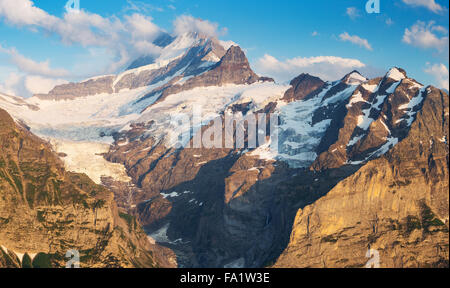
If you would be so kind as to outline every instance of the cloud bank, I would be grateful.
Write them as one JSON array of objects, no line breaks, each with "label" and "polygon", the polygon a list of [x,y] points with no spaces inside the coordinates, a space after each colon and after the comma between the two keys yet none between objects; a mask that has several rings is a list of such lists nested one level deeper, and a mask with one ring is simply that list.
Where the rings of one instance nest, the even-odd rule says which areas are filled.
[{"label": "cloud bank", "polygon": [[441,13],[445,11],[446,9],[442,6],[435,2],[435,0],[401,0],[406,4],[415,7],[423,7],[435,13]]},{"label": "cloud bank", "polygon": [[281,61],[270,55],[266,54],[265,56],[257,60],[255,65],[255,69],[259,74],[274,77],[277,81],[282,82],[290,81],[292,79],[302,73],[308,73],[312,75],[317,76],[324,80],[333,81],[341,78],[346,74],[354,70],[360,70],[365,71],[368,67],[360,61],[356,59],[344,58],[332,56],[306,57],[298,57]]},{"label": "cloud bank", "polygon": [[203,34],[212,37],[218,38],[227,33],[226,28],[219,30],[219,26],[218,23],[214,23],[206,20],[199,19],[189,15],[181,15],[175,20],[173,24],[174,28],[174,33],[177,35],[181,35],[185,33],[193,32]]},{"label": "cloud bank", "polygon": [[402,41],[407,44],[420,48],[425,49],[430,49],[435,50],[441,55],[448,58],[449,46],[449,42],[448,31],[445,27],[437,25],[432,21],[426,23],[422,21],[417,21],[412,27],[406,28],[403,37]]},{"label": "cloud bank", "polygon": [[425,70],[426,73],[431,75],[435,78],[436,84],[439,88],[443,88],[449,90],[449,71],[446,65],[445,65],[441,63],[441,64],[428,65],[428,66]]},{"label": "cloud bank", "polygon": [[114,52],[116,61],[105,68],[105,72],[114,72],[121,64],[125,63],[134,57],[144,52],[148,54],[158,54],[159,48],[152,43],[160,34],[162,30],[152,22],[152,18],[136,13],[120,19],[115,16],[105,17],[82,10],[77,13],[71,12],[67,12],[61,17],[54,16],[35,6],[33,2],[29,0],[0,0],[0,17],[7,23],[20,27],[25,27],[35,31],[42,31],[50,35],[55,35],[59,37],[61,42],[67,45],[80,45],[84,47],[106,47]]}]

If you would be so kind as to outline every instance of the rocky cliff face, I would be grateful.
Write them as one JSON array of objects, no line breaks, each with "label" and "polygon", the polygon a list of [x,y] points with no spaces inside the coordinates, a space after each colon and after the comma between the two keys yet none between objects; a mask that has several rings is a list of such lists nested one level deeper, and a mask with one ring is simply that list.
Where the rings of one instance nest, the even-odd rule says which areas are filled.
[{"label": "rocky cliff face", "polygon": [[225,54],[218,63],[210,67],[206,72],[198,74],[198,72],[196,77],[191,77],[187,74],[188,79],[184,82],[180,84],[176,81],[153,91],[144,97],[143,99],[159,95],[158,102],[163,101],[167,96],[194,89],[200,87],[220,87],[229,84],[241,85],[244,84],[252,84],[259,81],[266,82],[274,82],[273,79],[265,77],[260,77],[252,70],[248,61],[243,51],[237,46],[232,46]]},{"label": "rocky cliff face", "polygon": [[118,210],[112,193],[102,186],[96,185],[85,175],[66,172],[62,163],[48,145],[25,129],[17,125],[5,111],[0,109],[0,204],[0,267],[23,267],[31,265],[38,267],[64,267],[67,260],[65,256],[67,251],[74,249],[79,251],[81,267],[158,267],[175,265],[168,260],[170,253],[150,243],[135,219],[130,215]]},{"label": "rocky cliff face", "polygon": [[[99,165],[106,159],[120,170],[124,166],[132,181],[113,173],[96,176],[114,195],[124,221],[142,223],[152,243],[161,243],[175,252],[179,267],[255,267],[270,266],[279,258],[276,266],[319,266],[336,267],[362,266],[368,246],[381,252],[385,266],[448,265],[448,243],[443,240],[448,233],[448,211],[437,203],[448,203],[448,181],[442,179],[448,174],[448,96],[433,88],[426,87],[412,79],[401,68],[393,68],[385,76],[369,80],[355,70],[336,81],[325,82],[314,76],[303,74],[291,81],[290,85],[279,85],[269,78],[255,75],[240,47],[233,46],[226,51],[220,41],[199,35],[187,34],[164,40],[159,58],[143,57],[105,86],[110,94],[93,94],[86,98],[70,97],[65,101],[46,101],[0,96],[0,106],[8,110],[16,120],[26,123],[34,133],[52,138],[63,137],[78,141],[114,141],[106,150],[91,152],[81,166],[90,162],[89,155],[104,156]],[[174,139],[184,138],[183,144],[192,143],[196,137],[212,128],[216,119],[223,119],[228,115],[254,116],[258,113],[275,113],[278,117],[278,149],[270,150],[268,144],[248,148],[248,128],[245,147],[222,148],[175,146]],[[199,120],[193,116],[195,107],[201,107],[203,119]],[[178,115],[190,122],[173,125]],[[258,135],[269,126],[267,122],[254,131]],[[236,121],[236,126],[245,127],[245,119]],[[85,167],[74,167],[80,171],[93,172]],[[89,81],[102,83],[104,76]],[[75,155],[63,155],[66,161]],[[75,94],[68,90],[59,94]],[[79,183],[70,178],[67,183]]]},{"label": "rocky cliff face", "polygon": [[59,85],[54,88],[47,94],[39,94],[35,95],[37,98],[45,100],[63,100],[72,99],[80,97],[99,94],[104,93],[113,93],[112,85],[115,78],[114,76],[106,76],[95,79],[90,79],[80,83],[71,83],[67,84]]},{"label": "rocky cliff face", "polygon": [[298,100],[302,100],[311,93],[317,90],[326,84],[320,78],[312,76],[308,74],[302,74],[297,77],[290,82],[291,87],[285,94],[283,100],[290,102]]},{"label": "rocky cliff face", "polygon": [[317,150],[319,156],[315,161],[312,167],[317,170],[335,168],[350,164],[360,164],[384,154],[407,135],[416,114],[420,109],[426,92],[421,84],[412,79],[407,78],[406,72],[398,68],[392,68],[384,78],[373,79],[360,85],[355,89],[350,98],[341,105],[340,112],[334,117]]},{"label": "rocky cliff face", "polygon": [[[227,108],[236,113],[250,114],[259,111],[280,112],[280,148],[276,157],[267,157],[262,147],[255,150],[229,149],[174,149],[146,133],[155,123],[143,123],[117,135],[117,140],[107,157],[110,161],[123,163],[141,190],[133,195],[131,210],[154,237],[165,236],[157,239],[176,251],[182,266],[207,267],[260,267],[273,262],[288,244],[297,210],[327,199],[325,195],[347,177],[356,177],[364,164],[383,155],[408,136],[418,113],[433,115],[430,109],[424,109],[424,100],[432,98],[441,91],[434,89],[427,89],[412,79],[407,78],[406,72],[398,68],[392,68],[385,77],[369,80],[354,71],[338,81],[325,83],[316,77],[301,75],[292,81],[290,89],[260,110],[255,108],[252,101],[231,105]],[[181,91],[188,91],[199,85],[206,85],[202,80],[214,74],[226,58],[233,65],[246,66],[238,52],[227,51],[227,56],[211,70],[186,82],[195,83],[193,87],[180,85],[170,86],[166,89],[167,96],[182,97]],[[334,241],[333,235],[325,235],[312,245],[316,249]],[[380,187],[392,185],[394,180],[386,184],[377,178],[371,185],[380,182]],[[429,203],[417,202],[423,211],[428,212]],[[372,236],[368,230],[354,232],[367,238]],[[445,109],[446,102],[440,102],[433,109]],[[350,211],[359,211],[359,201]],[[326,207],[333,215],[337,207]],[[445,188],[449,184],[436,179]],[[435,254],[428,258],[440,261]],[[343,206],[349,197],[342,197]],[[162,96],[158,101],[170,101]],[[410,158],[399,161],[408,164]],[[207,85],[221,85],[218,81]],[[158,103],[152,111],[158,111]],[[411,199],[402,198],[408,204]],[[347,260],[341,254],[337,258]],[[239,82],[242,77],[232,79]],[[444,241],[438,240],[445,248]],[[219,75],[226,75],[226,70]]]},{"label": "rocky cliff face", "polygon": [[449,129],[449,99],[447,94],[432,87],[423,90],[425,101],[406,137],[388,153],[379,159],[371,161],[355,173],[340,183],[325,196],[316,202],[298,211],[294,224],[289,245],[276,262],[275,267],[363,267],[370,259],[365,257],[368,249],[376,249],[379,253],[381,267],[448,267],[449,251],[448,245],[449,205],[448,177],[449,159],[448,133]]}]

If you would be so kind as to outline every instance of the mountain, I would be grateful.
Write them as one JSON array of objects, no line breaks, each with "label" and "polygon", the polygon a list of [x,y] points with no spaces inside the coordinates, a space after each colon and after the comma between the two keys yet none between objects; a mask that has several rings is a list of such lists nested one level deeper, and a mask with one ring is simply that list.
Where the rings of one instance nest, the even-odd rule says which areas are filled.
[{"label": "mountain", "polygon": [[0,267],[25,267],[25,256],[34,267],[65,267],[65,256],[67,251],[75,249],[80,253],[80,263],[82,267],[158,267],[171,265],[162,250],[149,242],[145,234],[132,216],[118,210],[112,193],[102,186],[94,184],[85,174],[66,172],[62,162],[47,144],[16,123],[4,110],[0,109],[0,143],[2,148],[0,152],[0,189],[1,193],[0,210]]},{"label": "mountain", "polygon": [[366,253],[368,247],[379,250],[381,267],[449,267],[448,235],[449,203],[448,182],[449,176],[448,163],[449,159],[447,137],[449,126],[449,97],[441,91],[431,87],[424,90],[425,99],[421,108],[406,137],[396,146],[380,158],[369,162],[354,174],[342,181],[324,197],[316,202],[299,210],[295,220],[289,244],[276,263],[274,267],[363,267],[368,260]]},{"label": "mountain", "polygon": [[[362,265],[368,246],[379,249],[382,256],[395,254],[404,259],[414,257],[417,261],[382,261],[386,267],[417,266],[448,266],[448,246],[443,239],[448,236],[448,211],[442,205],[448,202],[448,182],[443,177],[448,174],[448,94],[431,86],[425,86],[410,78],[402,68],[393,67],[383,77],[368,79],[355,70],[336,81],[324,81],[312,75],[301,74],[286,85],[275,83],[273,79],[255,74],[240,46],[224,47],[220,40],[193,33],[188,33],[163,42],[161,55],[148,60],[138,59],[134,66],[117,75],[107,75],[55,87],[50,93],[26,99],[0,94],[0,107],[8,111],[16,121],[50,143],[68,171],[83,173],[113,193],[116,205],[142,225],[150,240],[169,248],[176,253],[178,267],[274,267],[307,266],[345,267]],[[268,122],[259,124],[257,131],[267,142],[251,148],[245,119],[236,120],[236,127],[245,127],[245,147],[208,147],[204,142],[192,149],[195,141],[215,128],[227,135],[226,125],[214,126],[229,115],[258,118],[260,113],[277,114],[278,143],[273,150],[269,145]],[[391,219],[397,228],[395,233],[387,224]],[[193,115],[201,107],[202,119]],[[438,246],[441,252],[433,254],[431,250]],[[343,246],[342,253],[331,252]],[[420,230],[422,237],[412,239]],[[296,257],[301,257],[302,263],[295,262]],[[397,237],[400,244],[392,244]]]},{"label": "mountain", "polygon": [[156,85],[161,86],[171,81],[176,82],[182,78],[200,74],[208,70],[209,67],[214,65],[225,55],[225,50],[218,41],[196,33],[187,33],[175,39],[162,49],[161,55],[156,59],[150,56],[143,56],[130,65],[129,69],[118,75],[108,75],[91,78],[79,83],[70,83],[57,86],[47,94],[34,95],[40,99],[54,99],[58,100],[95,95],[105,93],[119,92],[125,89],[134,89],[147,86]]},{"label": "mountain", "polygon": [[[151,55],[144,55],[136,59],[130,64],[126,70],[132,70],[140,67],[145,66],[152,64],[156,62],[155,56]],[[157,37],[153,43],[154,44],[159,47],[164,48],[171,44],[176,38],[165,32],[162,32],[160,36]]]}]

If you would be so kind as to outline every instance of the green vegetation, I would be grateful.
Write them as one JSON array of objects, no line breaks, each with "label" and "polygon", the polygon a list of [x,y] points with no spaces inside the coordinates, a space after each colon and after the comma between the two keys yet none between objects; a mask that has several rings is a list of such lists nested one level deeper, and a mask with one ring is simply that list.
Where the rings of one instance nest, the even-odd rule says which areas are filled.
[{"label": "green vegetation", "polygon": [[0,179],[2,179],[6,180],[6,183],[7,181],[9,185],[15,190],[16,190],[16,189],[13,183],[9,177],[7,177],[7,176],[1,169],[0,172]]},{"label": "green vegetation", "polygon": [[428,232],[431,227],[436,227],[445,226],[445,224],[439,219],[434,214],[429,206],[427,206],[425,202],[421,202],[420,206],[421,210],[422,225],[424,230]]},{"label": "green vegetation", "polygon": [[329,235],[321,239],[321,242],[324,243],[336,243],[338,241],[337,238],[336,239],[333,235]]},{"label": "green vegetation", "polygon": [[52,264],[51,257],[49,254],[42,253],[38,253],[35,257],[32,262],[32,267],[37,268],[52,268]]},{"label": "green vegetation", "polygon": [[106,203],[106,201],[102,199],[98,199],[100,200],[96,200],[93,205],[93,209],[100,209],[104,207]]},{"label": "green vegetation", "polygon": [[125,213],[119,212],[119,216],[126,221],[128,226],[130,230],[131,231],[137,228],[137,222],[135,217],[131,215]]},{"label": "green vegetation", "polygon": [[[430,233],[438,231],[446,230],[447,229],[444,223],[438,218],[436,216],[432,211],[430,207],[423,201],[419,205],[420,213],[419,217],[412,215],[406,217],[404,226],[400,225],[397,221],[397,226],[398,230],[403,230],[407,236],[415,230],[423,230],[424,233]],[[433,227],[440,227],[440,229],[434,229],[430,229]]]},{"label": "green vegetation", "polygon": [[409,215],[406,220],[406,231],[408,234],[415,230],[420,230],[422,227],[420,220],[415,216]]},{"label": "green vegetation", "polygon": [[22,264],[22,268],[33,268],[32,263],[32,261],[30,257],[26,252],[25,255],[23,257]]},{"label": "green vegetation", "polygon": [[37,211],[37,220],[42,223],[43,222],[45,222],[45,216],[44,218],[45,212],[43,211]]},{"label": "green vegetation", "polygon": [[34,207],[35,191],[35,186],[33,185],[34,184],[28,183],[26,187],[26,199],[30,207],[32,208]]},{"label": "green vegetation", "polygon": [[20,194],[23,195],[23,188],[22,181],[20,175],[19,169],[15,162],[11,160],[9,162],[9,174],[11,175],[16,186],[19,191]]},{"label": "green vegetation", "polygon": [[390,184],[389,187],[390,188],[398,187],[402,187],[409,186],[412,182],[408,179],[404,181],[396,181]]},{"label": "green vegetation", "polygon": [[388,226],[390,230],[400,230],[402,229],[402,225],[398,222],[400,221],[394,219],[388,218],[387,220],[389,221],[389,225]]},{"label": "green vegetation", "polygon": [[368,242],[371,244],[375,243],[379,237],[376,233],[372,233],[368,235]]}]

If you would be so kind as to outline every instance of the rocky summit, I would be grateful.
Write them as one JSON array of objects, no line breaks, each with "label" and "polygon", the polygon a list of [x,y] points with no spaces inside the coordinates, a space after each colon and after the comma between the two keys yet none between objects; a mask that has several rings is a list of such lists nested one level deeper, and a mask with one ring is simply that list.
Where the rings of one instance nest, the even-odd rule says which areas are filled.
[{"label": "rocky summit", "polygon": [[[166,35],[158,41],[159,56],[142,55],[120,74],[98,76],[81,82],[59,85],[46,94],[39,94],[27,99],[0,93],[0,267],[64,267],[66,251],[79,250],[81,265],[87,267],[364,267],[376,255],[380,267],[449,267],[449,143],[449,97],[446,92],[410,78],[405,70],[395,66],[379,77],[370,80],[355,70],[332,82],[304,73],[285,84],[255,73],[241,48],[198,33],[185,33],[175,37]],[[224,121],[230,114],[237,117],[233,125],[243,131],[243,146],[237,144],[238,133],[232,134],[233,146],[219,145],[227,141],[221,138],[212,145],[205,141],[228,133]],[[276,115],[277,142],[268,131],[273,124],[262,115]],[[256,147],[251,145],[251,135],[259,135]],[[259,123],[252,133],[251,118]]]}]

